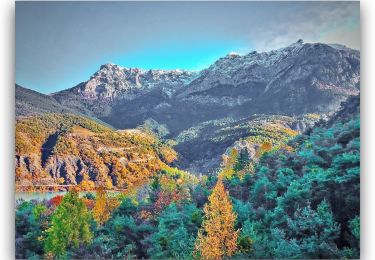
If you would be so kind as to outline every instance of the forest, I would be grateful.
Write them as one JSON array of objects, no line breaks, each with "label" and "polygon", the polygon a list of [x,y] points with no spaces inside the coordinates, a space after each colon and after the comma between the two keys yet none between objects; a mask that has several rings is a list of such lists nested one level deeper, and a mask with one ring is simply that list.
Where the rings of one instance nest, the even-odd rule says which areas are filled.
[{"label": "forest", "polygon": [[[104,259],[195,259],[292,258],[296,259],[337,258],[360,258],[360,133],[359,96],[348,99],[345,106],[328,121],[320,121],[312,128],[289,139],[285,145],[274,146],[266,142],[259,147],[255,161],[251,159],[247,151],[232,151],[223,161],[220,172],[198,177],[162,163],[147,174],[149,180],[130,192],[114,192],[103,186],[84,192],[72,187],[65,195],[59,195],[47,200],[16,200],[16,258],[27,259]],[[29,149],[26,142],[22,147],[20,142],[17,149]]]}]

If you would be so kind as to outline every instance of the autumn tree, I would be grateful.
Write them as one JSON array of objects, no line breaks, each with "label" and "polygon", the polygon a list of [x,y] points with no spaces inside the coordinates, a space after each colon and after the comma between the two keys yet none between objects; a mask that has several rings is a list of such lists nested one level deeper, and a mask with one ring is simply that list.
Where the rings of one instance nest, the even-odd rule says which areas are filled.
[{"label": "autumn tree", "polygon": [[258,149],[255,156],[256,158],[260,158],[264,153],[271,151],[273,147],[272,148],[272,143],[268,142],[265,142],[261,144]]},{"label": "autumn tree", "polygon": [[95,220],[99,225],[103,225],[109,218],[111,213],[119,204],[119,202],[114,198],[109,198],[104,188],[104,187],[97,188],[95,203],[93,210],[93,217]]},{"label": "autumn tree", "polygon": [[202,224],[202,228],[199,230],[197,239],[195,245],[195,249],[196,255],[204,259],[220,259],[226,256],[232,256],[235,252],[237,248],[237,242],[238,232],[234,228],[236,216],[232,209],[232,204],[228,194],[225,189],[220,177],[217,183],[208,199],[208,203],[204,207],[205,217]]},{"label": "autumn tree", "polygon": [[80,245],[87,244],[91,241],[93,235],[90,230],[90,222],[91,216],[82,200],[79,196],[77,191],[73,190],[65,195],[61,203],[53,214],[52,216],[51,225],[46,231],[45,250],[47,258],[51,256],[51,255],[58,258],[65,257],[67,249],[78,248]]},{"label": "autumn tree", "polygon": [[234,171],[233,167],[235,164],[238,156],[238,152],[236,149],[232,148],[230,151],[229,155],[224,155],[222,159],[223,159],[222,166],[222,170],[220,174],[220,176],[230,179],[234,173]]}]

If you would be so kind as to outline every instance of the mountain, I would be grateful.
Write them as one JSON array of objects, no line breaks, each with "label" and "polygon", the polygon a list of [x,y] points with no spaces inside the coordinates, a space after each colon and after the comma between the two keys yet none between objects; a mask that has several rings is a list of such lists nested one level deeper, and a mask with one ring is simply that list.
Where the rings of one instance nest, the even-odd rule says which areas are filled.
[{"label": "mountain", "polygon": [[267,143],[271,148],[282,147],[296,135],[312,127],[315,122],[326,118],[316,114],[305,114],[297,117],[277,115],[254,115],[238,120],[231,118],[225,118],[218,120],[213,120],[204,122],[183,131],[175,138],[176,144],[174,148],[179,154],[179,160],[175,162],[178,167],[185,169],[193,173],[206,173],[214,171],[219,168],[222,161],[222,156],[230,155],[233,148],[239,153],[245,149],[251,157],[254,157],[258,148]]},{"label": "mountain", "polygon": [[[359,94],[360,70],[359,64],[360,58],[359,51],[350,49],[340,45],[332,45],[317,43],[312,44],[299,41],[289,46],[273,51],[260,53],[252,52],[243,56],[232,53],[220,59],[208,68],[198,73],[191,73],[184,71],[164,71],[165,77],[155,77],[160,71],[146,71],[138,69],[125,69],[112,64],[103,65],[88,81],[68,90],[53,94],[55,98],[68,107],[75,107],[74,100],[90,112],[98,116],[118,128],[134,127],[148,118],[152,118],[161,123],[167,125],[171,132],[177,134],[181,131],[199,123],[228,116],[242,117],[257,113],[296,115],[307,113],[325,113],[334,111],[347,96]],[[103,110],[102,104],[112,103]],[[99,104],[91,102],[93,100],[100,100]]]},{"label": "mountain", "polygon": [[71,109],[64,107],[51,96],[42,94],[38,92],[25,88],[16,84],[15,87],[15,112],[17,117],[22,116],[28,116],[49,113],[72,113],[75,112]]},{"label": "mountain", "polygon": [[172,161],[176,158],[175,152],[168,146],[162,143],[151,133],[140,129],[124,130],[118,131],[84,117],[73,115],[50,114],[20,118],[16,121],[16,190],[42,190],[58,185],[66,186],[79,184],[87,188],[95,186],[104,186],[108,189],[128,189],[146,183],[149,177]]},{"label": "mountain", "polygon": [[198,73],[182,70],[144,70],[137,68],[124,68],[114,64],[109,63],[101,66],[99,70],[87,80],[70,89],[52,94],[62,105],[75,108],[84,113],[99,116],[105,116],[111,113],[111,109],[114,104],[120,102],[124,103],[135,99],[140,96],[144,96],[156,89],[164,95],[168,97],[191,81]]},{"label": "mountain", "polygon": [[221,105],[231,110],[236,107],[240,108],[245,113],[260,113],[283,114],[291,115],[314,112],[331,112],[334,108],[338,108],[340,103],[346,96],[359,94],[359,69],[359,51],[320,43],[310,44],[299,41],[287,47],[274,51],[259,53],[253,52],[243,56],[232,54],[220,59],[201,73],[201,75],[185,88],[180,91],[177,96],[180,100],[190,102],[197,105]]},{"label": "mountain", "polygon": [[[360,90],[360,52],[337,44],[307,43],[300,40],[287,47],[271,51],[258,53],[254,51],[246,55],[231,53],[217,61],[206,69],[199,72],[194,72],[175,70],[145,70],[134,68],[125,68],[112,64],[105,64],[88,80],[72,88],[52,94],[52,97],[65,107],[99,119],[119,129],[132,128],[151,122],[155,125],[162,126],[164,134],[163,138],[169,139],[176,143],[175,149],[180,155],[177,164],[184,169],[197,169],[204,173],[219,166],[220,156],[239,139],[246,138],[255,124],[265,125],[268,116],[280,116],[286,120],[282,125],[294,131],[301,132],[311,125],[321,116],[325,117],[338,109],[341,102],[354,95],[358,95]],[[187,140],[182,137],[194,131],[195,138]],[[224,136],[225,129],[230,129],[234,133]],[[308,118],[310,114],[319,115]]]}]

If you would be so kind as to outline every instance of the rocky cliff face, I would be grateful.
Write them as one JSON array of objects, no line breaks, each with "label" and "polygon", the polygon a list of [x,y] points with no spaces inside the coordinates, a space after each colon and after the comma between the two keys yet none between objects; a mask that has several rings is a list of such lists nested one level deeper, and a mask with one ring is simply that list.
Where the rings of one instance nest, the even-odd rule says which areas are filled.
[{"label": "rocky cliff face", "polygon": [[160,92],[162,96],[171,97],[175,92],[183,87],[194,79],[199,73],[182,70],[145,70],[137,68],[124,68],[114,64],[105,64],[85,82],[83,82],[72,88],[52,94],[53,98],[60,102],[63,106],[68,107],[80,112],[91,116],[102,117],[110,116],[114,111],[113,107],[119,104],[124,105],[128,102],[148,95],[154,91]]},{"label": "rocky cliff face", "polygon": [[[189,82],[195,77],[197,73],[183,70],[145,70],[137,68],[126,68],[113,64],[106,64],[101,66],[99,70],[88,80],[68,90],[70,92],[76,94],[78,98],[86,100],[113,101],[117,99],[131,99],[135,96],[146,93],[151,90],[157,88],[162,89],[167,95],[171,95]],[[60,97],[59,93],[55,93],[54,96]]]}]

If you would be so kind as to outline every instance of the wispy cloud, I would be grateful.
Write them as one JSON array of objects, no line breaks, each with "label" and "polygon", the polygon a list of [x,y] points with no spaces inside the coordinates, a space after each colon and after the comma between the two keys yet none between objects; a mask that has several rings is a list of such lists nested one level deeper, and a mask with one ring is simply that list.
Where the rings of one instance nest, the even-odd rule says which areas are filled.
[{"label": "wispy cloud", "polygon": [[337,3],[317,2],[313,5],[304,6],[308,9],[296,8],[295,12],[288,12],[286,16],[279,17],[264,26],[259,26],[249,37],[253,44],[257,50],[268,50],[283,47],[301,38],[308,42],[316,42],[339,43],[346,45],[353,48],[359,49],[360,45],[359,14],[359,3],[349,3],[341,2]]}]

